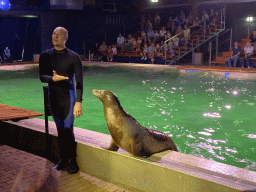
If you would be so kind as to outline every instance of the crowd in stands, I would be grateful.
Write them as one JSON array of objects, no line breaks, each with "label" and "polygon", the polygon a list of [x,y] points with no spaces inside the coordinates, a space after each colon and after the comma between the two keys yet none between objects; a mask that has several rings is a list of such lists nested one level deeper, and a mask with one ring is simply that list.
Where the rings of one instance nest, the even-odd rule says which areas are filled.
[{"label": "crowd in stands", "polygon": [[189,46],[189,41],[191,37],[191,33],[195,32],[201,29],[202,31],[205,22],[208,27],[215,26],[219,24],[218,13],[212,9],[209,15],[205,10],[199,20],[199,16],[194,17],[191,12],[186,15],[182,10],[179,16],[169,16],[167,23],[163,23],[161,17],[158,12],[152,17],[143,15],[140,22],[140,31],[138,31],[132,35],[130,33],[127,37],[123,37],[121,33],[118,35],[116,44],[107,46],[104,41],[100,46],[96,45],[95,49],[92,51],[91,58],[98,54],[100,60],[107,57],[107,61],[113,61],[113,56],[118,53],[122,54],[123,53],[132,52],[137,55],[141,55],[141,60],[146,60],[150,59],[153,64],[155,57],[164,57],[166,53],[171,56],[171,57],[175,55],[175,49],[182,46],[186,47]]},{"label": "crowd in stands", "polygon": [[227,60],[227,65],[230,67],[232,67],[232,61],[233,63],[233,67],[236,67],[239,60],[240,58],[242,63],[242,68],[250,68],[250,65],[252,57],[254,56],[254,52],[256,51],[256,30],[252,32],[253,33],[249,36],[248,40],[243,48],[240,47],[238,42],[235,42],[234,45],[231,50],[231,55]]}]

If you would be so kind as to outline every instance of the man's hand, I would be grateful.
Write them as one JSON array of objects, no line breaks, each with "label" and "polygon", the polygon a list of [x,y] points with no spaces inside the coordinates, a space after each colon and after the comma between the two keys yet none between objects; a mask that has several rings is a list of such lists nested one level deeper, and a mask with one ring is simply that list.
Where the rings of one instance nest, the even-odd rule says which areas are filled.
[{"label": "man's hand", "polygon": [[73,113],[75,118],[78,117],[80,117],[82,114],[82,103],[80,102],[76,102],[74,108]]},{"label": "man's hand", "polygon": [[53,75],[52,79],[55,83],[57,81],[68,80],[69,78],[64,76],[58,75],[54,69],[53,71]]}]

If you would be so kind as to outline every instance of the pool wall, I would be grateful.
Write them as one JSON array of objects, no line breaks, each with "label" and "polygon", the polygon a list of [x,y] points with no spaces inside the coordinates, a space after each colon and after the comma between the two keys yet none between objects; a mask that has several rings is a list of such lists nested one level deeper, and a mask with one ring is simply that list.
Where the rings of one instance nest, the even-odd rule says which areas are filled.
[{"label": "pool wall", "polygon": [[[212,191],[221,191],[232,192],[256,188],[256,172],[251,171],[220,163],[172,151],[165,152],[154,155],[147,159],[134,157],[122,150],[115,152],[105,150],[104,148],[108,147],[111,137],[108,135],[78,128],[74,128],[77,144],[78,142],[77,155],[78,163],[81,171],[86,173],[111,182],[118,183],[144,191],[193,191],[197,192]],[[46,137],[44,130],[44,120],[33,118],[16,122],[8,121],[4,122],[0,121],[0,143],[10,145],[47,158],[54,162],[59,161],[59,149],[57,139],[57,133],[53,122],[49,122],[49,130],[50,136]]]}]

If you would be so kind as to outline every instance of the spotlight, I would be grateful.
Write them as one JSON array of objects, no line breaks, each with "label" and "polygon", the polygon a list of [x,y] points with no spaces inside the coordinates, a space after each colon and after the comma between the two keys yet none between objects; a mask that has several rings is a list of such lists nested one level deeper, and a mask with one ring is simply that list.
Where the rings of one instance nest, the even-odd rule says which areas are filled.
[{"label": "spotlight", "polygon": [[159,1],[157,0],[151,0],[152,3],[157,3]]},{"label": "spotlight", "polygon": [[246,20],[246,21],[250,22],[253,21],[253,17],[249,16],[251,17],[247,17]]},{"label": "spotlight", "polygon": [[10,0],[0,0],[0,9],[6,11],[10,9],[11,5],[9,1]]}]

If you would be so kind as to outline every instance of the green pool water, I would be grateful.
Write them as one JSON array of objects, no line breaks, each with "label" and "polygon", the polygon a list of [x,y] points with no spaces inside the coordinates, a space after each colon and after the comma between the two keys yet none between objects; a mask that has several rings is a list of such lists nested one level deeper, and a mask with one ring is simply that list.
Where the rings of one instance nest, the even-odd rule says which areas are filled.
[{"label": "green pool water", "polygon": [[[255,124],[256,114],[255,112],[256,92],[255,86],[256,80],[243,80],[225,79],[218,78],[204,72],[194,73],[182,73],[171,69],[158,72],[151,69],[142,68],[106,67],[95,66],[91,67],[84,67],[84,73],[83,116],[75,120],[75,126],[81,128],[109,134],[104,117],[102,104],[92,93],[92,89],[105,89],[113,91],[117,96],[124,109],[129,113],[142,125],[148,128],[160,130],[170,135],[178,147],[180,152],[200,157],[251,170],[256,172],[256,128]],[[43,112],[43,91],[42,86],[48,85],[40,82],[38,76],[38,66],[31,69],[19,71],[0,71],[0,103],[6,104],[36,111]]]}]

